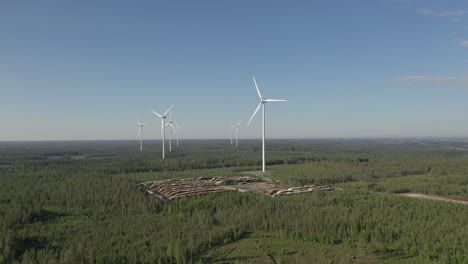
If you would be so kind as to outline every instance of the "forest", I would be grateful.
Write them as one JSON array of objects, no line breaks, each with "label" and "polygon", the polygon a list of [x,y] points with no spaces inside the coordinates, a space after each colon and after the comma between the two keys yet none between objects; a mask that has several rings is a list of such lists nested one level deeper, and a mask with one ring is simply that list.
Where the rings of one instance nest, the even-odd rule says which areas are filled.
[{"label": "forest", "polygon": [[193,178],[204,176],[234,176],[261,169],[261,142],[257,140],[241,140],[238,150],[226,140],[181,140],[180,146],[166,153],[166,159],[161,159],[160,141],[145,141],[144,152],[139,152],[139,143],[135,141],[14,142],[0,142],[0,263],[370,263],[468,263],[468,206],[458,203],[403,197],[401,193],[416,193],[468,199],[468,142],[463,140],[339,140],[268,140],[266,158],[268,177],[284,186],[296,186],[308,184],[329,184],[341,190],[272,197],[259,193],[224,192],[190,197],[167,202],[160,201],[137,190],[137,183],[155,180]]}]

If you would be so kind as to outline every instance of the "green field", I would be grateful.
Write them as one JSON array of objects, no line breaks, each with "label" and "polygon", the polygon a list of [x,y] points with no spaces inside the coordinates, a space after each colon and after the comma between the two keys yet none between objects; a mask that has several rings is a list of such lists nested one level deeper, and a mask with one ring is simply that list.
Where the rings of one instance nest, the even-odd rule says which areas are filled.
[{"label": "green field", "polygon": [[468,263],[468,206],[456,203],[402,197],[396,194],[408,192],[446,196],[468,197],[468,151],[464,150],[468,143],[461,140],[271,140],[267,146],[267,176],[283,186],[296,186],[308,184],[328,184],[344,190],[274,197],[258,193],[225,192],[186,198],[165,203],[137,191],[136,184],[151,180],[194,178],[202,176],[234,176],[261,169],[261,146],[259,141],[240,141],[239,151],[221,139],[208,141],[181,141],[181,145],[162,160],[158,141],[146,141],[144,153],[139,152],[137,142],[127,141],[37,142],[0,142],[0,263]]}]

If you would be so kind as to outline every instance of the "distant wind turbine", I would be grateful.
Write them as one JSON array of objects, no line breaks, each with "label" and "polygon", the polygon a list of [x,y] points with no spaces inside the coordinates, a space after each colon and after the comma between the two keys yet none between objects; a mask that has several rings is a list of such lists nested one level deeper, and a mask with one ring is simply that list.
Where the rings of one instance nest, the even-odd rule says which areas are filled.
[{"label": "distant wind turbine", "polygon": [[236,145],[236,149],[238,146],[238,139],[239,131],[239,127],[242,121],[242,119],[240,122],[235,125],[230,125],[230,126],[235,133]]},{"label": "distant wind turbine", "polygon": [[261,107],[262,107],[262,169],[264,173],[265,171],[265,104],[269,102],[280,102],[285,101],[287,100],[279,99],[263,99],[259,89],[256,82],[255,78],[253,75],[253,80],[260,99],[259,105],[258,106],[248,122],[247,126],[249,126],[253,118]]},{"label": "distant wind turbine", "polygon": [[178,125],[176,121],[174,122],[175,126],[174,135],[176,136],[177,144],[176,146],[178,147],[179,145],[179,134],[181,130],[182,132],[183,128]]},{"label": "distant wind turbine", "polygon": [[144,125],[149,124],[145,122],[144,123],[140,123],[140,122],[137,118],[137,122],[139,126],[138,133],[138,135],[140,139],[140,151],[142,151],[142,146],[143,136],[143,132],[142,130]]},{"label": "distant wind turbine", "polygon": [[154,111],[152,111],[154,114],[161,118],[161,125],[162,143],[162,157],[164,160],[165,156],[165,121],[167,117],[167,113],[172,109],[174,105],[173,105],[162,115],[161,115]]},{"label": "distant wind turbine", "polygon": [[[169,122],[164,126],[169,126],[169,150],[171,153],[172,149],[172,134],[175,129],[173,125],[172,116],[172,112],[171,110],[169,117]],[[171,134],[171,129],[173,130]]]}]

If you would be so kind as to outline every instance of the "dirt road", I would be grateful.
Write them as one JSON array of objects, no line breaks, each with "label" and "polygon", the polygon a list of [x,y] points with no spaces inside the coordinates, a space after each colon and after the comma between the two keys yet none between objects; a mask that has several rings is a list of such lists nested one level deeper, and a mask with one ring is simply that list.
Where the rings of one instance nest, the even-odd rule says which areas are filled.
[{"label": "dirt road", "polygon": [[442,201],[458,203],[466,205],[468,205],[468,198],[452,197],[445,197],[434,195],[430,195],[415,193],[404,193],[399,195],[412,198],[429,199]]}]

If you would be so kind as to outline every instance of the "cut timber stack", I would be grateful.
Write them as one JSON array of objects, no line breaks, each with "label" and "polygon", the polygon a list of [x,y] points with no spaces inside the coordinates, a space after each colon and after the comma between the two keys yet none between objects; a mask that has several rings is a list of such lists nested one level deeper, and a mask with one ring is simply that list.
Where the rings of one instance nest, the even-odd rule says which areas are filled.
[{"label": "cut timber stack", "polygon": [[330,191],[334,190],[334,188],[330,186],[322,186],[308,185],[304,185],[306,186],[297,187],[293,187],[283,190],[274,190],[276,191],[269,193],[273,196],[283,195],[296,194],[311,192],[316,191]]},{"label": "cut timber stack", "polygon": [[170,200],[178,198],[208,193],[223,192],[228,190],[219,186],[217,186],[213,183],[206,181],[188,180],[178,181],[174,181],[164,181],[154,182],[150,187],[150,189],[164,196]]}]

